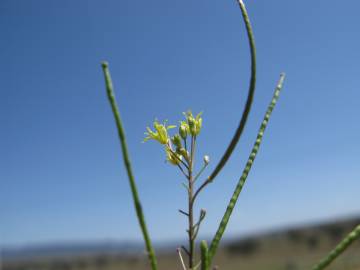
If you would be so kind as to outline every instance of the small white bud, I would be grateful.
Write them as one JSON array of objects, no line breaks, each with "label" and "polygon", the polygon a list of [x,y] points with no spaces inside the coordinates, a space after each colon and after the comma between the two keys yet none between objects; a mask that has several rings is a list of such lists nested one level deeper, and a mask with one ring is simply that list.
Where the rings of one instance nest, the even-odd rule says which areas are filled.
[{"label": "small white bud", "polygon": [[207,164],[205,165],[209,164],[210,160],[209,156],[207,155],[205,155],[203,159],[205,164]]}]

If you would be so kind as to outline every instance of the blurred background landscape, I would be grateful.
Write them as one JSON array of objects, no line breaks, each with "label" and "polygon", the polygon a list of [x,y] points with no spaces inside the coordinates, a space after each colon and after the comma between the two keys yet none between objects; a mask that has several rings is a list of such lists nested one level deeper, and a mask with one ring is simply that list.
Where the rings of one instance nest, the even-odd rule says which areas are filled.
[{"label": "blurred background landscape", "polygon": [[[260,234],[251,235],[239,238],[228,239],[224,242],[215,259],[215,264],[222,266],[218,269],[227,269],[232,270],[241,269],[258,270],[263,269],[276,270],[287,270],[308,269],[327,254],[336,244],[360,222],[360,216],[335,221],[298,227],[286,228]],[[60,245],[37,246],[20,249],[4,250],[2,254],[4,261],[3,270],[49,269],[60,270],[101,269],[132,269],[141,270],[149,269],[148,261],[143,249],[143,245],[139,243],[104,242],[83,244],[71,243]],[[360,242],[358,241],[328,269],[342,269],[355,270],[360,268]],[[176,244],[164,244],[158,248],[159,263],[160,269],[182,269],[179,258],[176,252]]]},{"label": "blurred background landscape", "polygon": [[[245,30],[236,1],[200,0],[195,1],[65,0],[0,0],[0,124],[0,249],[3,269],[148,269],[141,236],[122,159],[114,121],[106,96],[100,61],[108,60],[126,132],[130,155],[149,231],[158,253],[161,269],[182,269],[174,249],[185,242],[186,219],[177,212],[186,207],[186,194],[181,185],[182,175],[165,162],[164,150],[154,143],[141,144],[147,126],[151,126],[155,118],[177,125],[184,111],[203,112],[203,127],[198,139],[196,170],[200,169],[204,154],[210,156],[210,163],[203,175],[205,179],[221,157],[237,126],[245,102],[249,80],[249,51]],[[245,1],[252,22],[257,45],[258,63],[257,88],[253,105],[244,133],[232,157],[218,177],[201,195],[195,207],[196,214],[205,207],[207,214],[199,233],[199,240],[212,238],[246,161],[280,73],[284,71],[287,75],[282,93],[265,133],[262,145],[227,228],[224,241],[216,260],[221,269],[282,269],[286,270],[307,269],[320,258],[359,221],[360,213],[360,157],[359,92],[360,33],[360,1],[249,1]],[[358,240],[330,269],[359,269],[360,245]]]}]

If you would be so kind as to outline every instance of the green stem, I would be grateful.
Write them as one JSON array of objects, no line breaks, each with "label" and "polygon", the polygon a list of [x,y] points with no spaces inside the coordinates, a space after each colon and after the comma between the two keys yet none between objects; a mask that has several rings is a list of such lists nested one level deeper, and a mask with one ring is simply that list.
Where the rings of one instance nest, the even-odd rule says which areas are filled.
[{"label": "green stem", "polygon": [[188,200],[188,224],[189,252],[189,259],[188,266],[189,264],[189,269],[192,269],[194,265],[195,251],[195,247],[194,226],[193,204],[193,191],[194,193],[193,186],[194,182],[193,179],[194,157],[196,141],[196,137],[192,135],[191,140],[191,149],[190,158],[189,171],[188,175],[189,175],[188,181],[189,179]]},{"label": "green stem", "polygon": [[251,168],[259,149],[260,145],[262,141],[263,135],[273,110],[279,97],[279,96],[285,76],[285,75],[281,73],[279,81],[276,88],[270,104],[268,107],[265,115],[259,130],[257,136],[256,140],[252,149],[244,170],[235,189],[224,215],[221,221],[218,229],[211,243],[209,250],[209,260],[211,264],[211,262],[215,254],[220,241],[225,230],[231,215],[241,191],[244,185]]},{"label": "green stem", "polygon": [[157,270],[157,263],[155,253],[153,248],[151,242],[147,229],[144,216],[137,189],[134,177],[132,170],[127,147],[125,135],[120,115],[113,90],[113,86],[110,73],[108,67],[108,63],[103,61],[102,66],[103,70],[105,79],[107,95],[111,106],[112,111],[114,115],[119,137],[121,144],[122,151],[124,163],[127,172],[132,194],[137,216],[141,229],[144,239],[149,260],[150,261],[152,270]]},{"label": "green stem", "polygon": [[213,181],[213,180],[221,170],[224,166],[230,157],[238,142],[241,136],[248,118],[249,113],[251,108],[255,91],[256,79],[256,53],[255,42],[253,33],[251,25],[245,6],[242,0],[237,0],[241,10],[243,18],[246,28],[249,42],[251,58],[251,75],[250,82],[247,99],[243,113],[237,129],[228,147],[217,165],[211,175],[207,178],[206,182],[209,183]]},{"label": "green stem", "polygon": [[313,267],[312,270],[320,270],[324,269],[333,261],[344,251],[358,238],[360,237],[360,224],[356,226],[354,230],[349,233],[326,257]]}]

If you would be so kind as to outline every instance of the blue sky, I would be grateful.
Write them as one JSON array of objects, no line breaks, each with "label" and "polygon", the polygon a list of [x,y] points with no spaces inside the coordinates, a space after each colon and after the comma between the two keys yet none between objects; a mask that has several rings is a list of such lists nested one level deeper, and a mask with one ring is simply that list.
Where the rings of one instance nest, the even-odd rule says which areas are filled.
[{"label": "blue sky", "polygon": [[[198,146],[198,165],[204,154],[208,154],[215,165],[232,136],[245,102],[249,76],[249,53],[244,27],[236,1],[69,1],[21,1],[3,0],[0,4],[0,74],[1,78],[0,135],[0,241],[4,246],[56,242],[105,240],[142,240],[136,220],[112,115],[106,98],[100,62],[105,59],[109,62],[127,135],[131,157],[150,232],[155,241],[185,240],[185,219],[176,210],[186,206],[185,192],[181,186],[181,175],[176,169],[165,163],[163,150],[156,143],[141,144],[146,126],[151,124],[155,117],[175,123],[182,118],[182,112],[190,108],[195,112],[203,111],[204,123]],[[258,53],[258,84],[252,111],[242,139],[230,161],[214,183],[200,196],[196,209],[206,208],[208,213],[199,237],[210,237],[215,230],[243,168],[280,72],[285,71],[287,75],[283,93],[270,121],[261,149],[228,227],[227,237],[294,224],[312,222],[360,213],[359,192],[360,131],[358,117],[360,113],[359,72],[360,47],[358,1],[305,1],[246,1],[254,29]]]}]

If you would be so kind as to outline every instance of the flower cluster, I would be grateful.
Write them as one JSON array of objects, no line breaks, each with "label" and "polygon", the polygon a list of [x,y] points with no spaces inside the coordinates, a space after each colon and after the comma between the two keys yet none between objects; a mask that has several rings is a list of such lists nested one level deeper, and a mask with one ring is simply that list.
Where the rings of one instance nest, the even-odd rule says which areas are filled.
[{"label": "flower cluster", "polygon": [[190,163],[189,157],[189,153],[187,149],[187,140],[188,136],[195,138],[200,132],[202,124],[201,112],[194,117],[191,111],[189,111],[185,113],[184,112],[185,120],[181,121],[179,126],[178,133],[171,137],[168,132],[169,129],[177,128],[173,125],[166,126],[166,121],[162,124],[155,120],[153,124],[154,132],[151,128],[147,127],[147,132],[145,132],[146,138],[145,136],[144,142],[150,140],[154,140],[165,146],[166,158],[169,163],[174,165],[178,165],[184,161],[188,164]]},{"label": "flower cluster", "polygon": [[175,128],[175,126],[167,126],[165,121],[162,125],[156,119],[153,125],[154,125],[154,131],[147,127],[146,137],[144,141],[152,139],[164,146],[167,160],[170,164],[177,166],[180,171],[184,174],[186,181],[181,184],[186,188],[188,196],[188,210],[186,211],[179,209],[179,212],[188,218],[188,227],[187,231],[189,239],[189,244],[188,248],[182,247],[189,256],[189,261],[190,269],[197,269],[193,267],[194,263],[195,251],[194,252],[196,238],[198,234],[201,224],[205,217],[206,213],[205,209],[201,209],[198,221],[194,216],[193,208],[195,199],[199,193],[207,183],[207,179],[203,184],[196,188],[195,184],[210,162],[209,156],[205,155],[203,158],[203,164],[200,170],[195,173],[196,169],[195,162],[195,153],[197,137],[200,133],[202,126],[201,112],[195,116],[189,111],[184,113],[185,119],[179,122],[178,132],[172,136],[168,134],[169,129]]}]

